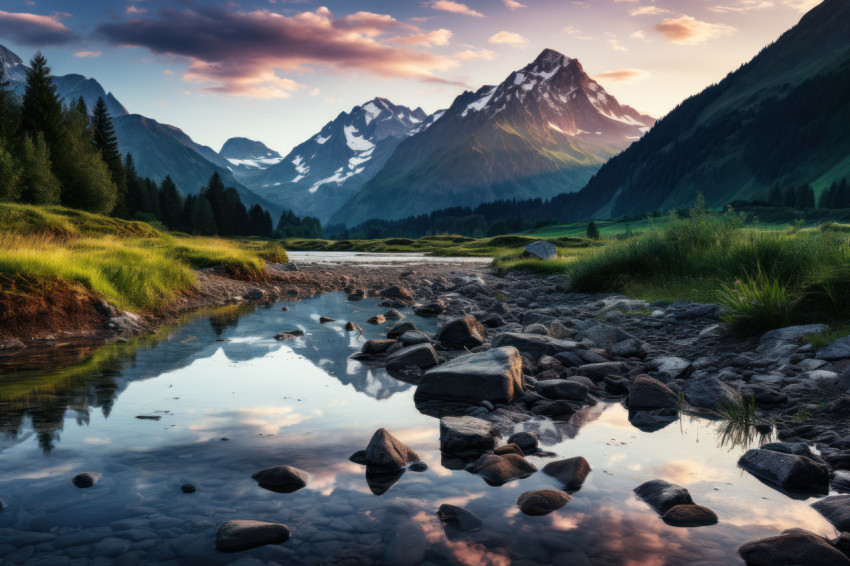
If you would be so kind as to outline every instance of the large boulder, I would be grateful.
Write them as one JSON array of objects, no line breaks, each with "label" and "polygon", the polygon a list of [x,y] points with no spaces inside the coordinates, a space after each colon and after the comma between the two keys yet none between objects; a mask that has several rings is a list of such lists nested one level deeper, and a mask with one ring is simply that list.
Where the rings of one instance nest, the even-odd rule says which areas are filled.
[{"label": "large boulder", "polygon": [[556,258],[557,250],[556,246],[548,242],[541,240],[528,244],[525,248],[525,254],[539,259],[546,260]]},{"label": "large boulder", "polygon": [[835,548],[825,539],[803,529],[790,529],[780,535],[746,543],[739,548],[738,552],[748,566],[805,566],[809,565],[828,566],[850,566],[850,559]]},{"label": "large boulder", "polygon": [[367,467],[374,471],[382,471],[393,472],[405,467],[410,462],[419,461],[418,455],[384,428],[380,428],[373,434],[365,453],[365,459]]},{"label": "large boulder", "polygon": [[570,496],[563,491],[550,489],[528,491],[523,493],[518,498],[516,502],[522,512],[528,515],[536,516],[545,515],[563,507],[570,501]]},{"label": "large boulder", "polygon": [[567,459],[550,462],[543,468],[543,472],[548,475],[553,477],[563,484],[566,489],[572,491],[580,489],[591,470],[590,466],[585,458],[580,456]]},{"label": "large boulder", "polygon": [[668,524],[672,526],[685,527],[693,527],[713,525],[718,522],[718,517],[712,510],[700,505],[680,504],[671,508],[662,515],[662,519]]},{"label": "large boulder", "polygon": [[387,357],[385,364],[387,369],[391,371],[396,371],[411,367],[417,367],[423,369],[427,369],[435,366],[439,364],[439,359],[435,350],[430,344],[420,344],[400,349]]},{"label": "large boulder", "polygon": [[480,476],[492,485],[500,485],[512,480],[528,477],[538,470],[536,467],[521,456],[514,454],[499,455],[493,454],[484,454],[468,468],[469,471]]},{"label": "large boulder", "polygon": [[750,449],[738,460],[738,466],[759,478],[785,489],[810,491],[827,493],[829,486],[829,472],[828,467],[807,457],[761,449]]},{"label": "large boulder", "polygon": [[837,340],[830,344],[818,350],[816,354],[816,357],[823,360],[832,361],[844,360],[850,358],[850,335]]},{"label": "large boulder", "polygon": [[541,395],[550,399],[563,400],[584,401],[587,397],[589,391],[587,385],[573,381],[562,379],[550,379],[552,380],[540,381],[536,387],[536,391]]},{"label": "large boulder", "polygon": [[308,478],[308,474],[304,471],[294,467],[286,465],[281,465],[264,469],[252,475],[252,479],[258,482],[261,487],[277,492],[284,493],[291,493],[306,486]]},{"label": "large boulder", "polygon": [[577,372],[581,375],[593,379],[602,379],[609,376],[620,375],[626,367],[622,362],[602,362],[586,363],[578,367]]},{"label": "large boulder", "polygon": [[713,376],[706,376],[699,379],[693,379],[686,381],[683,387],[683,392],[686,400],[694,407],[712,410],[716,410],[720,407],[725,406],[743,406],[743,400],[741,394],[736,390],[722,382]]},{"label": "large boulder", "polygon": [[464,355],[426,372],[422,377],[415,393],[415,401],[433,399],[458,400],[476,404],[485,399],[494,403],[509,403],[523,394],[522,359],[517,349],[512,347],[503,347],[484,352]]},{"label": "large boulder", "polygon": [[576,342],[569,340],[562,340],[545,336],[530,334],[508,332],[498,335],[492,342],[494,347],[512,346],[518,349],[522,354],[527,355],[535,361],[544,356],[554,356],[561,352],[575,350],[578,346]]},{"label": "large boulder", "polygon": [[232,520],[221,525],[216,536],[216,549],[222,552],[229,553],[242,551],[269,544],[279,544],[288,540],[291,534],[289,528],[285,525],[277,523],[272,523],[248,520]]},{"label": "large boulder", "polygon": [[387,331],[387,338],[392,339],[396,339],[400,338],[403,334],[409,331],[417,331],[418,329],[416,324],[412,321],[405,321],[397,323],[390,327]]},{"label": "large boulder", "polygon": [[679,401],[679,396],[661,382],[647,375],[640,375],[634,381],[631,386],[629,391],[628,404],[630,409],[662,409],[677,408]]},{"label": "large boulder", "polygon": [[380,296],[385,298],[398,300],[407,302],[413,300],[413,294],[407,289],[396,285],[384,289],[379,292]]},{"label": "large boulder", "polygon": [[497,431],[490,422],[474,417],[465,416],[461,417],[444,417],[440,419],[440,441],[441,451],[446,454],[460,456],[473,456],[494,448]]},{"label": "large boulder", "polygon": [[486,328],[471,315],[466,316],[449,320],[440,328],[435,337],[436,340],[445,347],[454,349],[473,348],[482,345],[486,340],[487,335]]},{"label": "large boulder", "polygon": [[691,366],[690,362],[682,358],[669,356],[652,359],[648,365],[655,371],[657,375],[663,379],[668,380],[677,379],[683,375]]},{"label": "large boulder", "polygon": [[824,498],[811,505],[818,511],[837,528],[843,532],[850,531],[850,495],[839,495]]},{"label": "large boulder", "polygon": [[769,331],[762,335],[759,342],[763,344],[767,342],[776,340],[783,341],[797,341],[802,340],[807,334],[815,334],[823,332],[827,327],[822,324],[811,324],[805,325],[792,326]]},{"label": "large boulder", "polygon": [[365,342],[362,347],[361,353],[368,355],[379,355],[385,353],[389,348],[397,343],[397,340],[387,339],[373,339]]},{"label": "large boulder", "polygon": [[642,484],[634,489],[635,493],[648,504],[657,512],[662,515],[677,505],[693,505],[694,503],[687,489],[663,480],[652,480]]}]

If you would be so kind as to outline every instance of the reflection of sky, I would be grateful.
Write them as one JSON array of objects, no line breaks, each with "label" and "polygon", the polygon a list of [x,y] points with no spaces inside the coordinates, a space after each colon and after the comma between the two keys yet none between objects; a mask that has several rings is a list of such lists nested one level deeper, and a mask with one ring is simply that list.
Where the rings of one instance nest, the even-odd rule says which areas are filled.
[{"label": "reflection of sky", "polygon": [[[458,564],[509,564],[508,555],[542,563],[570,555],[579,564],[684,564],[709,560],[740,564],[735,551],[741,543],[799,526],[830,536],[835,530],[804,501],[791,500],[735,467],[742,450],[717,447],[715,423],[685,419],[650,435],[633,428],[620,405],[600,405],[581,412],[568,424],[537,420],[517,427],[539,432],[545,448],[563,457],[585,456],[593,469],[582,489],[561,510],[544,517],[525,517],[514,504],[518,494],[531,489],[558,488],[556,480],[541,473],[496,488],[463,470],[453,471],[441,467],[437,421],[414,410],[411,388],[402,383],[392,396],[376,398],[368,380],[387,390],[393,380],[380,370],[349,371],[348,355],[362,343],[332,326],[348,319],[358,322],[382,310],[366,301],[356,304],[327,297],[290,304],[290,312],[263,308],[222,332],[229,342],[215,342],[211,335],[198,340],[196,356],[155,378],[130,381],[120,394],[108,419],[93,411],[89,424],[78,425],[70,410],[54,452],[44,455],[33,437],[17,443],[0,454],[0,495],[6,508],[0,515],[0,537],[6,528],[46,530],[56,527],[103,529],[102,536],[120,536],[122,521],[140,521],[164,540],[161,551],[187,552],[207,564],[227,563],[229,559],[212,551],[210,542],[219,523],[236,517],[285,522],[293,529],[293,538],[283,546],[292,550],[291,563],[311,562],[355,546],[357,540],[386,541],[403,519],[420,524],[436,556],[452,557]],[[406,472],[383,496],[372,495],[362,468],[347,457],[364,446],[378,427],[385,427],[416,451],[429,468],[425,473]],[[686,485],[696,502],[714,509],[721,521],[716,526],[693,529],[671,528],[631,492],[639,483],[658,478]],[[308,487],[290,495],[275,494],[259,488],[249,476],[264,467],[290,463],[310,473]],[[435,514],[442,502],[463,506],[483,518],[484,528],[465,537],[447,539]],[[87,469],[104,474],[95,489],[78,490],[70,485],[71,476]],[[178,337],[139,355],[136,372],[143,376],[147,357],[161,355],[188,336]],[[296,341],[275,342],[274,333],[303,324],[309,335]],[[245,553],[263,562],[282,559],[270,548]],[[322,326],[303,322],[318,312],[341,321]],[[197,484],[199,492],[186,497],[178,492],[180,483]],[[361,324],[368,337],[377,337],[381,328]],[[161,415],[160,421],[137,420],[136,415]],[[550,460],[529,458],[540,469]]]}]

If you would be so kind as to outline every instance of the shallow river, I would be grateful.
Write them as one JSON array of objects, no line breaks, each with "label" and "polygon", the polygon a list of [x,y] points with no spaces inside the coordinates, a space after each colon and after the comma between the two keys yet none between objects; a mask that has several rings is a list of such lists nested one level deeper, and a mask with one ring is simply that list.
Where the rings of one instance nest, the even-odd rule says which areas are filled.
[{"label": "shallow river", "polygon": [[[365,324],[366,318],[383,311],[374,299],[348,303],[340,292],[279,306],[224,309],[191,317],[181,325],[135,343],[115,345],[97,352],[88,361],[60,368],[79,351],[53,352],[0,368],[0,426],[7,433],[0,446],[0,562],[44,564],[315,564],[379,564],[393,538],[423,531],[428,543],[426,564],[738,564],[737,546],[797,526],[831,537],[836,531],[810,506],[811,500],[793,499],[765,485],[735,466],[745,446],[724,443],[718,423],[686,417],[659,431],[647,434],[631,426],[620,404],[601,404],[579,413],[568,424],[539,419],[516,427],[537,432],[544,447],[561,457],[584,456],[594,468],[583,487],[563,509],[543,517],[524,516],[514,502],[525,490],[560,487],[542,472],[496,488],[464,470],[453,471],[441,466],[438,421],[415,410],[412,386],[347,358],[367,339],[380,337],[384,328]],[[362,467],[347,460],[382,426],[412,447],[429,466],[425,473],[406,472],[380,496],[386,485],[369,485]],[[713,508],[721,520],[715,527],[671,528],[631,492],[639,483],[659,477],[686,486],[697,503]],[[294,533],[288,542],[235,554],[219,554],[213,546],[218,525],[234,518],[286,523]],[[279,494],[260,488],[250,476],[259,469],[286,463],[310,472],[309,486],[293,494]],[[448,539],[435,514],[440,503],[462,505],[483,519],[483,529],[466,537]],[[102,473],[102,479],[90,489],[74,488],[70,478],[84,470]],[[275,332],[300,327],[307,335],[287,343],[273,340]],[[435,322],[404,312],[424,330],[434,331]],[[347,319],[364,327],[363,337],[342,330]],[[183,494],[180,488],[185,482],[197,486],[197,493]],[[319,315],[334,317],[340,322],[319,325]],[[528,459],[540,468],[550,459],[532,456]]]}]

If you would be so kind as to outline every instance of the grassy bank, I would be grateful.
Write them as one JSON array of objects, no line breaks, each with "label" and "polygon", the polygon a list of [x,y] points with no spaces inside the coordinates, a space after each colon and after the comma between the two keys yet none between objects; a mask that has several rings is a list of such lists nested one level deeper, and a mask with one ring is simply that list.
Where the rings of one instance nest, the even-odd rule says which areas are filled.
[{"label": "grassy bank", "polygon": [[124,309],[135,310],[151,310],[165,305],[179,293],[192,290],[197,284],[196,269],[222,265],[233,274],[243,277],[261,277],[266,261],[286,261],[285,251],[277,243],[194,237],[160,232],[143,222],[131,222],[59,207],[39,207],[1,203],[0,208],[0,288],[8,292],[26,292],[27,288],[36,286],[41,289],[53,282],[61,281],[85,287]]},{"label": "grassy bank", "polygon": [[829,223],[818,228],[777,230],[774,225],[768,229],[745,227],[742,216],[734,213],[716,214],[697,208],[686,218],[671,218],[631,238],[605,241],[605,246],[584,250],[569,259],[560,258],[552,262],[530,262],[517,256],[505,256],[494,261],[496,268],[503,271],[520,268],[531,268],[549,273],[562,272],[570,274],[572,290],[582,292],[621,292],[651,301],[683,299],[721,303],[729,309],[729,320],[743,330],[756,331],[798,323],[848,320],[850,311],[850,227]]}]

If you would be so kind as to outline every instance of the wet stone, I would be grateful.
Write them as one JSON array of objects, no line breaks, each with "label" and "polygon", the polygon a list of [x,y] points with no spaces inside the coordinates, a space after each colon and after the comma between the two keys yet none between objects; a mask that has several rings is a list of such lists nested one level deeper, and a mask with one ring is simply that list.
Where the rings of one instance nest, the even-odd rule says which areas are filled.
[{"label": "wet stone", "polygon": [[261,487],[273,491],[281,493],[291,493],[306,486],[308,478],[308,474],[302,470],[288,465],[280,465],[261,470],[252,475],[252,479],[258,482]]},{"label": "wet stone", "polygon": [[739,549],[739,554],[749,566],[811,565],[826,566],[850,566],[850,559],[832,546],[827,540],[810,532],[800,529],[790,529],[777,536],[762,539],[744,544]]},{"label": "wet stone", "polygon": [[181,485],[181,491],[187,494],[194,493],[198,490],[197,489],[194,485],[190,484],[185,484]]},{"label": "wet stone", "polygon": [[761,479],[786,489],[824,492],[828,491],[829,481],[829,471],[826,465],[816,462],[807,457],[760,449],[750,449],[737,461],[740,467]]},{"label": "wet stone", "polygon": [[216,534],[216,549],[222,552],[229,553],[242,551],[269,544],[279,544],[288,540],[291,534],[289,528],[285,525],[277,523],[272,523],[248,520],[234,520],[223,523]]},{"label": "wet stone", "polygon": [[687,489],[683,487],[661,480],[652,480],[642,484],[634,489],[635,493],[648,504],[658,513],[663,514],[673,507],[679,505],[695,505]]},{"label": "wet stone", "polygon": [[822,514],[832,524],[841,531],[850,531],[850,495],[838,495],[825,498],[815,502],[812,506]]},{"label": "wet stone", "polygon": [[75,476],[72,480],[72,482],[76,487],[81,488],[87,488],[91,487],[100,480],[102,476],[100,473],[92,472],[85,472]]},{"label": "wet stone", "polygon": [[527,477],[538,471],[536,467],[521,456],[514,454],[501,455],[489,454],[484,454],[475,462],[468,467],[468,471],[480,476],[492,485],[501,485],[514,479],[519,479]]},{"label": "wet stone", "polygon": [[519,432],[511,435],[507,441],[510,444],[515,444],[526,454],[531,454],[537,451],[539,441],[537,435],[532,432]]},{"label": "wet stone", "polygon": [[591,467],[585,458],[579,456],[567,459],[550,462],[543,468],[543,472],[548,475],[553,477],[563,484],[566,489],[571,491],[580,489],[591,470]]},{"label": "wet stone", "polygon": [[467,531],[480,528],[482,524],[482,520],[471,512],[463,508],[449,504],[442,504],[438,510],[438,516],[442,522],[455,528],[461,531]]},{"label": "wet stone", "polygon": [[392,471],[404,468],[408,463],[421,460],[417,454],[385,429],[380,427],[373,435],[365,452],[365,460],[368,467],[376,471]]},{"label": "wet stone", "polygon": [[653,409],[676,408],[679,402],[678,396],[664,384],[657,380],[647,375],[640,375],[633,382],[629,392],[628,402],[630,409]]},{"label": "wet stone", "polygon": [[517,500],[517,504],[523,513],[534,516],[544,515],[561,508],[570,501],[570,496],[562,491],[550,489],[545,489],[541,490],[534,490],[526,492],[520,495]]},{"label": "wet stone", "polygon": [[683,527],[693,527],[713,525],[718,522],[718,517],[713,511],[705,507],[698,505],[680,504],[671,508],[662,515],[662,519],[669,525]]},{"label": "wet stone", "polygon": [[437,365],[439,363],[439,359],[435,350],[430,344],[421,344],[407,347],[390,354],[386,361],[386,368],[391,371],[401,370],[405,368],[414,367],[422,369],[427,369]]},{"label": "wet stone", "polygon": [[444,417],[440,419],[440,448],[443,453],[456,456],[476,455],[487,450],[492,450],[495,446],[495,438],[496,432],[492,424],[482,419],[466,416],[464,417]]}]

